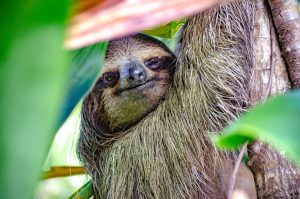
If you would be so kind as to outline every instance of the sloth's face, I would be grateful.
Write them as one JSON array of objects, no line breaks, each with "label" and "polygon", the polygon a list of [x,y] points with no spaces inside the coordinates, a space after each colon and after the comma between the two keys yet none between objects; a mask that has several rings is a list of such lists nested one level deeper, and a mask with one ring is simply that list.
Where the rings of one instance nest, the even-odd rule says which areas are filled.
[{"label": "sloth's face", "polygon": [[138,121],[157,106],[163,97],[170,84],[172,73],[174,69],[175,61],[174,55],[159,45],[154,45],[156,43],[137,40],[129,41],[117,40],[111,42],[108,48],[107,56],[102,74],[97,83],[96,86],[103,91],[100,98],[102,104],[111,128],[124,128]]}]

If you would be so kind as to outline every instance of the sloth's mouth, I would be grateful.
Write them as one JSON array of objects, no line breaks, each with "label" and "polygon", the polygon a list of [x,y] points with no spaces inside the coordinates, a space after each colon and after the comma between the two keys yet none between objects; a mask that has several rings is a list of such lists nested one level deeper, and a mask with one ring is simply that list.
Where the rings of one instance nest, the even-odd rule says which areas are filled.
[{"label": "sloth's mouth", "polygon": [[126,91],[137,90],[141,90],[151,87],[153,87],[155,82],[160,81],[161,79],[157,77],[154,77],[140,84],[133,86],[121,89],[119,89],[116,93],[116,95],[118,95]]}]

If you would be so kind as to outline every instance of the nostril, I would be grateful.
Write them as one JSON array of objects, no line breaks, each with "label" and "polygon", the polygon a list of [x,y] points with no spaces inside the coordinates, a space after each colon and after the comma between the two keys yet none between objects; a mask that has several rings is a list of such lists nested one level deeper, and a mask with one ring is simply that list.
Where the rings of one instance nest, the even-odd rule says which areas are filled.
[{"label": "nostril", "polygon": [[130,80],[128,81],[134,81],[134,77],[132,76],[131,75],[128,79]]},{"label": "nostril", "polygon": [[139,84],[143,82],[147,78],[147,74],[143,66],[136,65],[138,66],[132,66],[128,67],[126,73],[124,73],[125,77],[126,77],[126,81],[130,84]]},{"label": "nostril", "polygon": [[128,81],[131,82],[138,81],[136,82],[143,81],[145,79],[146,75],[143,71],[130,75],[128,78]]},{"label": "nostril", "polygon": [[144,77],[144,73],[142,72],[138,74],[139,79],[143,79]]}]

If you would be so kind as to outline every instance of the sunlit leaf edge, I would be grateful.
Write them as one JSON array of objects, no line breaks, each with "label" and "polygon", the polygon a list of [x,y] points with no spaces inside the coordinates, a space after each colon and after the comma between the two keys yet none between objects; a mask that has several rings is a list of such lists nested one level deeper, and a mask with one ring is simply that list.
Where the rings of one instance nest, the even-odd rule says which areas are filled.
[{"label": "sunlit leaf edge", "polygon": [[86,183],[80,188],[71,196],[67,199],[88,199],[93,196],[94,192],[93,188],[93,184],[92,181],[89,181]]},{"label": "sunlit leaf edge", "polygon": [[188,19],[182,19],[180,20],[172,21],[169,23],[161,25],[151,29],[144,30],[143,33],[158,37],[171,39],[172,38],[176,35],[179,30],[183,27],[187,20]]},{"label": "sunlit leaf edge", "polygon": [[60,117],[58,119],[58,127],[60,127],[70,114],[74,108],[78,103],[90,89],[94,84],[99,75],[100,74],[104,64],[104,60],[106,55],[106,50],[109,42],[100,42],[93,45],[87,46],[83,48],[69,52],[69,56],[71,57],[71,65],[72,71],[69,78],[69,83],[66,97],[62,108]]}]

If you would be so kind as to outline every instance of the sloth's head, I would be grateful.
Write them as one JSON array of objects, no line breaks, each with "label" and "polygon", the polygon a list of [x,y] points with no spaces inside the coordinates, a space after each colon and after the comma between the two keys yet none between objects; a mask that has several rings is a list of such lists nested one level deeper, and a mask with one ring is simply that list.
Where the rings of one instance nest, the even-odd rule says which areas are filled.
[{"label": "sloth's head", "polygon": [[110,41],[108,48],[104,68],[101,75],[89,96],[85,99],[84,106],[89,107],[90,116],[94,117],[92,122],[103,129],[114,132],[115,131],[122,130],[139,121],[147,114],[158,106],[170,84],[175,64],[175,57],[170,50],[165,47],[160,41],[142,34],[135,35],[116,40]]}]

